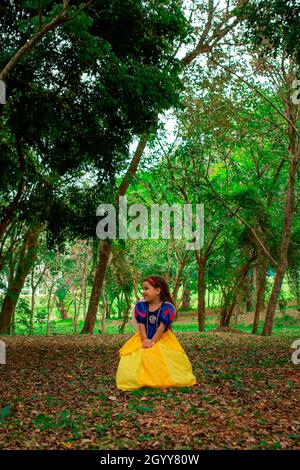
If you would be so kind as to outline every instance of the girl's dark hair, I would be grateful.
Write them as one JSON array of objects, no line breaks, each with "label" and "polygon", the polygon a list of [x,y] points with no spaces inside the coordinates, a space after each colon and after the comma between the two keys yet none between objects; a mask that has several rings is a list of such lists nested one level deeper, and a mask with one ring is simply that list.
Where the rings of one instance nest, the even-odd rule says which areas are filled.
[{"label": "girl's dark hair", "polygon": [[146,281],[150,283],[154,287],[160,287],[161,289],[160,295],[162,302],[166,301],[171,302],[174,306],[175,308],[175,304],[171,296],[168,285],[164,278],[155,275],[151,275],[144,279],[143,282]]}]

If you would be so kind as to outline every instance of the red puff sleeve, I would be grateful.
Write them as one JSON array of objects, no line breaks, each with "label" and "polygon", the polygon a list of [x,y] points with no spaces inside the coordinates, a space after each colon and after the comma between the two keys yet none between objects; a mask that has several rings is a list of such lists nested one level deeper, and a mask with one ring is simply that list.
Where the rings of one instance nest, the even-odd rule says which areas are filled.
[{"label": "red puff sleeve", "polygon": [[137,323],[141,323],[146,324],[146,312],[144,312],[141,306],[141,303],[139,302],[138,301],[135,305],[134,313]]},{"label": "red puff sleeve", "polygon": [[166,327],[165,330],[166,332],[169,328],[175,317],[175,308],[173,304],[169,302],[165,302],[160,316],[161,318],[160,317],[161,321],[165,324]]}]

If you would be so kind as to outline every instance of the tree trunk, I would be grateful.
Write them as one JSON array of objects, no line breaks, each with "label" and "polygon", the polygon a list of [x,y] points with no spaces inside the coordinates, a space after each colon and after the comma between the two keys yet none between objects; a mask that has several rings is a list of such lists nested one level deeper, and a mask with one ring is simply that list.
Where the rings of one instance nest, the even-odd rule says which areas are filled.
[{"label": "tree trunk", "polygon": [[225,326],[226,319],[227,315],[227,310],[229,309],[230,305],[229,293],[226,293],[224,290],[222,293],[222,304],[220,310],[220,327]]},{"label": "tree trunk", "polygon": [[177,313],[177,301],[178,293],[181,282],[183,271],[186,265],[189,253],[188,251],[187,251],[181,260],[180,259],[178,270],[175,277],[174,288],[172,293],[172,297],[175,303],[175,308]]},{"label": "tree trunk", "polygon": [[294,212],[295,184],[295,177],[299,160],[299,148],[296,149],[296,144],[295,140],[296,138],[294,129],[290,129],[290,152],[292,156],[290,160],[289,168],[288,185],[284,210],[284,217],[279,259],[274,282],[269,301],[267,307],[264,325],[262,333],[262,336],[268,336],[272,334],[273,321],[277,302],[287,265],[287,256]]},{"label": "tree trunk", "polygon": [[54,288],[54,282],[52,282],[50,289],[50,290],[48,293],[47,312],[47,321],[46,336],[50,336],[51,332],[50,325],[50,321],[52,310],[54,299],[52,302],[52,304],[51,304],[53,288]]},{"label": "tree trunk", "polygon": [[264,297],[266,285],[266,273],[268,264],[265,258],[261,258],[259,263],[256,267],[257,278],[256,301],[255,311],[252,330],[252,334],[256,334],[257,332],[260,315],[264,308]]},{"label": "tree trunk", "polygon": [[253,296],[253,292],[252,288],[253,284],[253,272],[251,276],[250,273],[246,276],[245,283],[245,296],[246,308],[246,312],[249,312],[253,310],[254,308],[254,304],[253,300],[254,300]]},{"label": "tree trunk", "polygon": [[125,292],[124,293],[124,294],[126,302],[126,307],[123,319],[123,321],[120,327],[119,328],[119,333],[121,334],[125,333],[124,332],[125,327],[128,322],[129,313],[131,304],[130,301],[130,300]]},{"label": "tree trunk", "polygon": [[105,290],[105,281],[104,281],[102,289],[102,290],[103,310],[101,320],[101,328],[100,332],[103,336],[105,333],[106,322],[107,308],[107,302]]},{"label": "tree trunk", "polygon": [[185,287],[182,294],[182,309],[184,310],[188,310],[190,307],[190,289],[189,289]]},{"label": "tree trunk", "polygon": [[168,239],[166,244],[167,248],[167,271],[165,275],[165,279],[167,283],[168,284],[169,284],[171,277],[171,265],[170,248],[170,242]]},{"label": "tree trunk", "polygon": [[81,289],[79,299],[77,305],[77,291],[75,291],[75,297],[74,306],[75,304],[74,313],[74,327],[73,334],[76,334],[77,332],[78,318],[79,320],[80,311],[82,300],[82,291]]},{"label": "tree trunk", "polygon": [[85,277],[85,281],[82,287],[83,291],[83,319],[85,322],[86,316],[86,300],[87,284],[87,280]]},{"label": "tree trunk", "polygon": [[105,275],[106,270],[108,263],[112,245],[108,242],[104,240],[101,246],[100,251],[99,262],[98,262],[94,278],[89,304],[88,310],[84,325],[81,333],[87,333],[92,334],[96,320],[100,296]]},{"label": "tree trunk", "polygon": [[15,309],[17,303],[26,278],[33,266],[37,256],[39,226],[34,226],[36,227],[28,229],[24,237],[24,240],[20,252],[18,264],[15,275],[10,281],[8,287],[2,306],[0,320],[0,333],[8,333],[10,328],[11,323]]},{"label": "tree trunk", "polygon": [[65,302],[64,299],[57,299],[56,301],[56,305],[61,315],[62,320],[68,320],[68,313],[65,306]]},{"label": "tree trunk", "polygon": [[200,256],[200,262],[198,265],[198,330],[203,332],[204,330],[205,332],[205,264],[204,260]]},{"label": "tree trunk", "polygon": [[33,322],[34,316],[35,298],[35,294],[34,275],[34,269],[32,269],[31,272],[31,301],[30,318],[29,335],[32,335],[33,333]]}]

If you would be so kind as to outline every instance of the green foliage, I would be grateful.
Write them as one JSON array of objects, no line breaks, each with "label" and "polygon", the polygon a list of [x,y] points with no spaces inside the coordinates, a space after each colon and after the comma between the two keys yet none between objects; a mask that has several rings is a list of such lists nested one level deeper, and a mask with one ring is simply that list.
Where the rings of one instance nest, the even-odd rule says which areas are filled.
[{"label": "green foliage", "polygon": [[41,324],[46,324],[47,320],[47,307],[45,306],[39,306],[41,307],[37,307],[35,313],[35,320],[38,324],[43,325]]},{"label": "green foliage", "polygon": [[246,22],[246,34],[248,38],[256,47],[260,46],[266,52],[271,53],[274,57],[280,54],[284,51],[290,56],[294,58],[300,66],[300,33],[299,29],[300,19],[300,3],[296,0],[251,0],[244,9],[240,10],[240,15]]},{"label": "green foliage", "polygon": [[[155,127],[157,113],[177,104],[183,84],[180,78],[181,62],[172,54],[176,45],[185,41],[191,29],[177,0],[159,2],[135,0],[103,1],[97,0],[77,14],[83,3],[75,0],[67,12],[74,19],[47,33],[17,64],[7,80],[7,103],[1,109],[0,124],[5,137],[0,143],[1,197],[6,202],[2,210],[9,206],[16,183],[26,180],[26,188],[30,188],[19,202],[16,215],[23,220],[45,222],[48,247],[62,246],[65,241],[79,236],[94,237],[96,207],[103,201],[107,202],[115,193],[115,175],[128,166],[129,146],[133,138]],[[36,32],[38,24],[37,2],[14,2],[4,1],[2,7],[0,33],[3,39],[0,50],[0,68]],[[60,12],[62,5],[55,2],[43,2],[43,25]],[[26,157],[26,164],[20,164],[21,155]]]},{"label": "green foliage", "polygon": [[15,312],[15,325],[22,330],[29,332],[30,322],[30,316],[31,310],[30,305],[28,300],[24,298],[20,298],[17,304],[17,306]]}]

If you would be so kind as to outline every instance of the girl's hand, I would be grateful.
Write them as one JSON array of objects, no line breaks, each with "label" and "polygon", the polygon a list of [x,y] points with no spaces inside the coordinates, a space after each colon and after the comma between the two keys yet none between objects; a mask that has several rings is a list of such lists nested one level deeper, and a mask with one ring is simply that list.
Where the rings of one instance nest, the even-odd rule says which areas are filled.
[{"label": "girl's hand", "polygon": [[149,339],[147,338],[143,340],[142,347],[143,349],[151,347],[154,343],[152,340],[153,339]]}]

